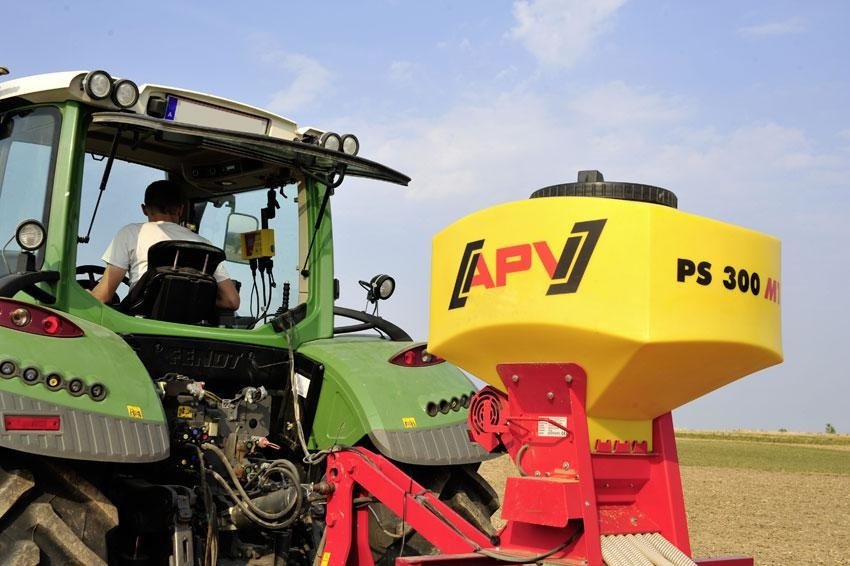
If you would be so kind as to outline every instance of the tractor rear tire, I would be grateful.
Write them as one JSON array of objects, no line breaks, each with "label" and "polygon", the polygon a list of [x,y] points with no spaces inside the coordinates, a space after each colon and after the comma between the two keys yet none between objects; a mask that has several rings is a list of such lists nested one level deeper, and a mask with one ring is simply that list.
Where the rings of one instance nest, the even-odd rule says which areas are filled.
[{"label": "tractor rear tire", "polygon": [[[477,472],[478,464],[446,467],[403,466],[406,472],[429,491],[439,494],[440,499],[468,522],[489,536],[497,534],[490,518],[500,507],[498,496],[491,486]],[[419,534],[414,531],[382,504],[374,502],[371,506],[370,529],[370,547],[376,564],[393,565],[397,556],[424,555],[438,554],[438,549]]]},{"label": "tractor rear tire", "polygon": [[488,482],[477,472],[477,467],[464,466],[458,469],[444,489],[441,498],[456,512],[480,530],[489,536],[496,536],[496,531],[492,523],[492,516],[500,508],[499,496]]},{"label": "tractor rear tire", "polygon": [[59,564],[106,565],[108,560],[106,534],[118,524],[118,511],[98,489],[67,464],[45,458],[31,457],[15,453],[1,452],[3,463],[0,467],[0,564],[22,566],[40,564]]}]

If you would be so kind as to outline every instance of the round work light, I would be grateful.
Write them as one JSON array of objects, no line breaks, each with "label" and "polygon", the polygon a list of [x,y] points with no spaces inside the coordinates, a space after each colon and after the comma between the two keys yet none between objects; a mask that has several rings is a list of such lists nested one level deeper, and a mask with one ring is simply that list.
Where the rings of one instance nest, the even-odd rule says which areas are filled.
[{"label": "round work light", "polygon": [[43,245],[45,238],[45,230],[43,225],[36,220],[29,219],[23,222],[19,225],[16,231],[16,240],[20,248],[26,251],[34,251],[38,249]]},{"label": "round work light", "polygon": [[341,139],[341,143],[342,151],[346,154],[354,156],[358,154],[360,148],[359,141],[355,135],[351,134],[344,134]]},{"label": "round work light", "polygon": [[110,95],[112,88],[112,79],[109,74],[102,70],[90,71],[84,78],[83,83],[84,91],[92,98],[98,100],[105,99]]},{"label": "round work light", "polygon": [[139,96],[139,91],[137,85],[129,80],[123,79],[116,82],[113,87],[112,94],[112,99],[115,104],[122,108],[129,108],[137,103]]},{"label": "round work light", "polygon": [[331,132],[327,132],[321,135],[320,141],[320,145],[326,149],[334,151],[340,151],[342,147],[342,140],[338,134]]},{"label": "round work light", "polygon": [[372,297],[376,300],[386,300],[393,294],[395,287],[395,282],[393,278],[384,274],[379,274],[372,278],[370,282],[371,292]]}]

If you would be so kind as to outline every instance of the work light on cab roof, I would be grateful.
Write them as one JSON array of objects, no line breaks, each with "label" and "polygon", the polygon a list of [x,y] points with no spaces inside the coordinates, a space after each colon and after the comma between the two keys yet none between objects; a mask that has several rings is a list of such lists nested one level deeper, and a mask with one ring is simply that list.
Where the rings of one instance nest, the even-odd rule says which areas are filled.
[{"label": "work light on cab roof", "polygon": [[114,83],[112,91],[112,98],[114,103],[123,108],[128,108],[133,106],[138,101],[139,95],[138,87],[131,80],[122,79]]},{"label": "work light on cab roof", "polygon": [[359,140],[352,134],[345,134],[341,136],[333,132],[325,132],[319,139],[319,144],[326,149],[334,151],[341,151],[346,154],[354,156],[359,152]]},{"label": "work light on cab roof", "polygon": [[100,70],[88,72],[82,82],[82,86],[87,95],[96,100],[101,100],[111,97],[112,102],[122,108],[130,108],[138,101],[139,95],[139,90],[136,84],[132,81],[126,79],[114,80],[106,71]]},{"label": "work light on cab roof", "polygon": [[112,88],[112,80],[109,74],[101,70],[96,70],[87,74],[83,81],[83,88],[90,97],[96,100],[104,99],[109,96]]}]

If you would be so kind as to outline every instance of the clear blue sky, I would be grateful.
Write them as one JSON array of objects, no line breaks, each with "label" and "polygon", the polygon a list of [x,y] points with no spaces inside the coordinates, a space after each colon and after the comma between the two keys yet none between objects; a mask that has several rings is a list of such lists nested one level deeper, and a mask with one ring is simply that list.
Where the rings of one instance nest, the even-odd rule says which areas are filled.
[{"label": "clear blue sky", "polygon": [[608,179],[653,183],[676,191],[681,209],[771,233],[783,241],[783,328],[786,362],[693,402],[676,413],[677,425],[695,428],[781,428],[819,431],[828,422],[850,433],[850,349],[847,244],[850,240],[850,38],[850,3],[724,2],[522,1],[473,0],[461,2],[413,1],[325,2],[186,2],[131,5],[118,2],[18,2],[5,6],[2,61],[17,76],[60,70],[100,68],[140,83],[172,84],[222,95],[272,109],[303,124],[360,135],[363,156],[384,162],[413,176],[409,190],[350,181],[333,200],[338,233],[338,272],[348,304],[362,306],[356,279],[387,271],[397,277],[400,289],[382,312],[421,338],[426,338],[430,235],[464,214],[496,203],[523,198],[540,186],[573,180],[577,169],[601,169]]}]

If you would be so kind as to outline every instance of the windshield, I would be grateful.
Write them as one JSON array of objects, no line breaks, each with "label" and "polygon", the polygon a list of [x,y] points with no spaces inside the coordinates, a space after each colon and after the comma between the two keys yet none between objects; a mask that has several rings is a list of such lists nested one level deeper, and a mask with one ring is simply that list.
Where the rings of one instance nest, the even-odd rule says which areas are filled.
[{"label": "windshield", "polygon": [[21,251],[14,237],[17,226],[24,220],[36,219],[46,226],[49,209],[49,197],[60,119],[59,111],[51,106],[4,114],[0,119],[0,237],[2,248],[0,267],[0,276],[16,271],[19,256]]}]

